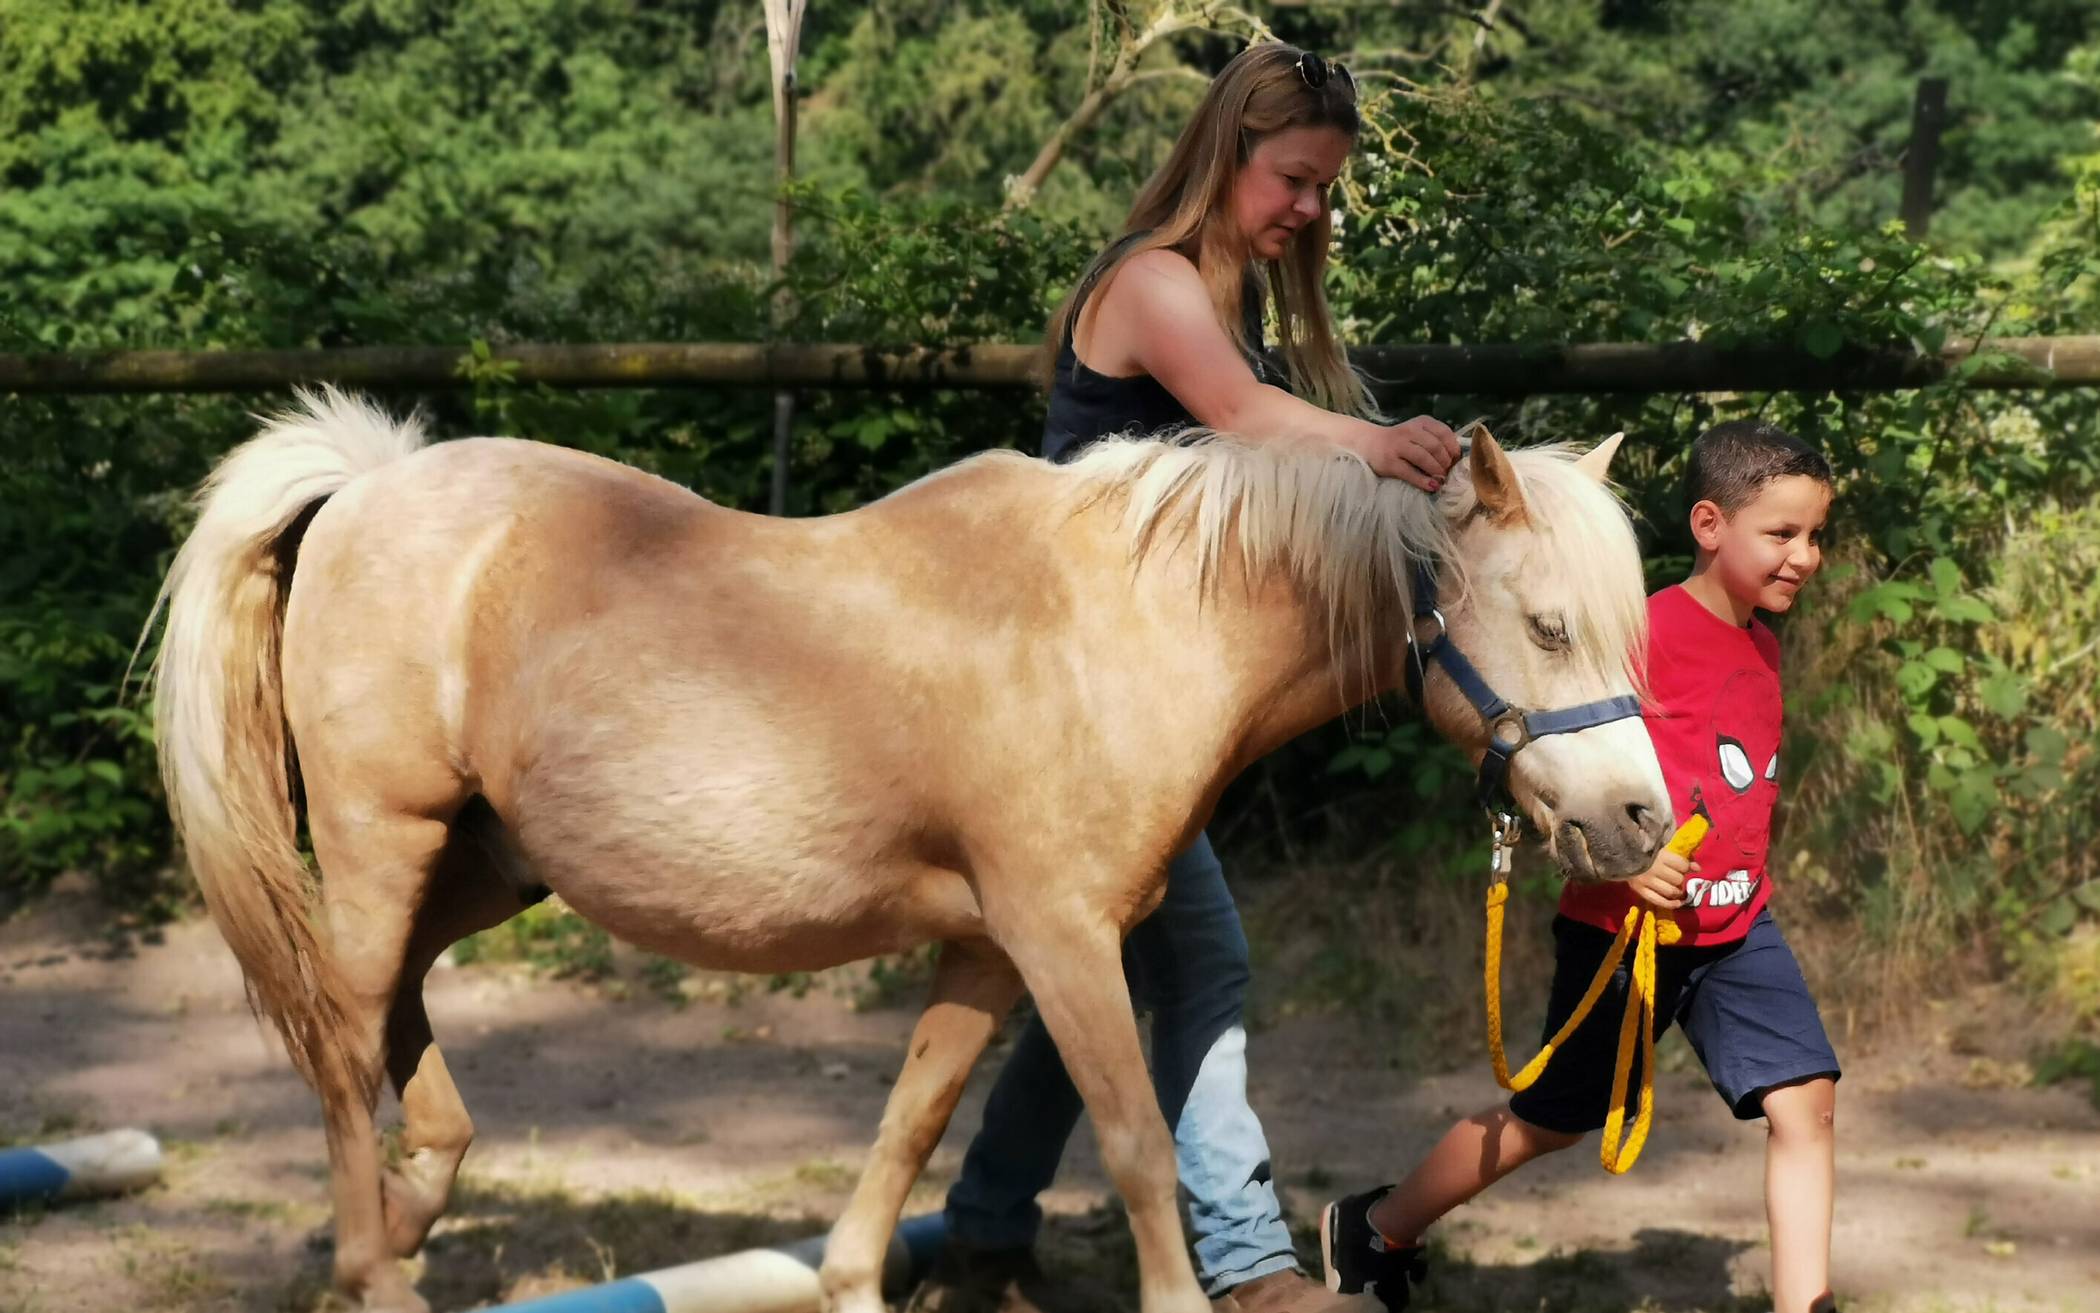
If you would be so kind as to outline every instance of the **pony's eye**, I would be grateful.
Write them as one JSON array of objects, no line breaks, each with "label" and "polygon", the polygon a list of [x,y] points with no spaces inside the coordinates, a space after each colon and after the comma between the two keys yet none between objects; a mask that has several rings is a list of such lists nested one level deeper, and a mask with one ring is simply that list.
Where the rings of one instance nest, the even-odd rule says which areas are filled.
[{"label": "pony's eye", "polygon": [[1557,614],[1547,613],[1536,613],[1527,616],[1531,638],[1536,645],[1548,651],[1566,650],[1570,645],[1564,618]]},{"label": "pony's eye", "polygon": [[1718,743],[1718,759],[1722,776],[1731,789],[1738,794],[1747,792],[1755,781],[1756,777],[1746,752],[1738,741],[1726,736],[1720,736]]}]

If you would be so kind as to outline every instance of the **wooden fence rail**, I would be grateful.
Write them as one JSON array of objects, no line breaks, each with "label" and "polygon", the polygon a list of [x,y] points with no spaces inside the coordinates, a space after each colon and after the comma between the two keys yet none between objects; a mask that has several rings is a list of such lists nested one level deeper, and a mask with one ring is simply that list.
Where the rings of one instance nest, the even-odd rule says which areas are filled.
[{"label": "wooden fence rail", "polygon": [[[1850,348],[1826,359],[1787,347],[1726,348],[1695,342],[1647,344],[1367,346],[1350,352],[1381,392],[1517,396],[1555,393],[1646,393],[1793,390],[1893,390],[1928,385],[1969,364],[1971,386],[2000,388],[2100,386],[2100,336],[1991,339],[1977,360],[1974,345],[1951,346],[1937,355]],[[744,387],[1021,389],[1035,385],[1036,346],[1008,343],[946,348],[813,344],[627,343],[619,344],[515,344],[493,348],[490,359],[511,364],[516,382],[560,387]],[[373,390],[427,390],[466,387],[462,348],[437,346],[288,350],[148,351],[43,355],[0,354],[0,393],[70,393],[269,391],[318,380]]]}]

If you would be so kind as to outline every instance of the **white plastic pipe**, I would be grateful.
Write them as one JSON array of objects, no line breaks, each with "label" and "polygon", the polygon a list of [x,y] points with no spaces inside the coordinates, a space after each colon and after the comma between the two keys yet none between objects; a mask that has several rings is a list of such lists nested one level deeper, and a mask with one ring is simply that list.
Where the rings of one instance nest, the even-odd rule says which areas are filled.
[{"label": "white plastic pipe", "polygon": [[158,1180],[162,1169],[162,1151],[156,1138],[141,1129],[124,1129],[48,1145],[0,1150],[0,1208],[128,1191]]},{"label": "white plastic pipe", "polygon": [[[820,1235],[773,1248],[749,1250],[502,1307],[490,1313],[818,1313],[823,1299],[818,1274],[826,1239]],[[904,1220],[893,1237],[882,1270],[886,1293],[903,1293],[925,1272],[945,1242],[944,1219],[937,1212]]]}]

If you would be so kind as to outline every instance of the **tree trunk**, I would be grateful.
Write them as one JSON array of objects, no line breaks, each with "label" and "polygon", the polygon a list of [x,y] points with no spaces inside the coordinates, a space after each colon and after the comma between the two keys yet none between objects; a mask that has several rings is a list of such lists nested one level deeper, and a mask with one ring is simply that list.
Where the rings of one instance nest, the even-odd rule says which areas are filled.
[{"label": "tree trunk", "polygon": [[[771,238],[772,270],[777,284],[773,304],[773,326],[776,339],[791,320],[794,307],[785,282],[792,253],[792,208],[787,190],[793,178],[797,111],[795,67],[806,0],[764,0],[776,125],[776,193]],[[769,511],[776,516],[785,515],[795,395],[783,388],[775,396]]]},{"label": "tree trunk", "polygon": [[1904,155],[1904,180],[1900,213],[1908,235],[1913,241],[1922,241],[1927,234],[1933,207],[1933,188],[1946,109],[1947,78],[1923,78],[1916,85],[1911,133]]}]

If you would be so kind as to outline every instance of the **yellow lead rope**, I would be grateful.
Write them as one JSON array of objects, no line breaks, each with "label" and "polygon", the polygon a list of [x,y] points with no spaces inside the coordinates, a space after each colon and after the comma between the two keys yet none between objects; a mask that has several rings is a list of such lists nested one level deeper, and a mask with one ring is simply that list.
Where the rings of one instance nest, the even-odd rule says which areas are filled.
[{"label": "yellow lead rope", "polygon": [[[1505,1051],[1500,990],[1504,911],[1509,896],[1506,872],[1500,863],[1487,895],[1485,984],[1489,1054],[1497,1081],[1505,1090],[1522,1091],[1536,1082],[1555,1052],[1590,1014],[1631,944],[1636,944],[1632,981],[1622,1022],[1609,1109],[1600,1148],[1601,1165],[1616,1175],[1632,1168],[1644,1145],[1653,1120],[1655,1055],[1654,1032],[1656,946],[1678,943],[1682,932],[1674,919],[1664,920],[1642,906],[1632,908],[1590,985],[1567,1020],[1524,1067],[1512,1076]],[[1674,835],[1667,848],[1688,858],[1705,838],[1710,822],[1695,813]],[[1643,1054],[1640,1110],[1621,1143],[1634,1046],[1641,1046]]]}]

